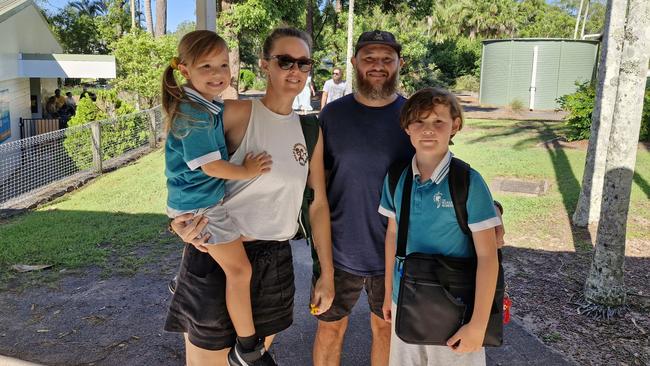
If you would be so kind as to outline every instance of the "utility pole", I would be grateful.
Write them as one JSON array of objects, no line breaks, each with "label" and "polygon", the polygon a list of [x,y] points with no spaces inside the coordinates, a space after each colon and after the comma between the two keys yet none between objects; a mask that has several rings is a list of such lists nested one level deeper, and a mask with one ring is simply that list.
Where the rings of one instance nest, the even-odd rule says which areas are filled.
[{"label": "utility pole", "polygon": [[354,24],[354,0],[349,0],[348,19],[347,49],[346,75],[346,89],[345,94],[349,94],[352,93],[353,71],[353,67],[351,61],[353,54],[353,38],[354,34],[353,30]]}]

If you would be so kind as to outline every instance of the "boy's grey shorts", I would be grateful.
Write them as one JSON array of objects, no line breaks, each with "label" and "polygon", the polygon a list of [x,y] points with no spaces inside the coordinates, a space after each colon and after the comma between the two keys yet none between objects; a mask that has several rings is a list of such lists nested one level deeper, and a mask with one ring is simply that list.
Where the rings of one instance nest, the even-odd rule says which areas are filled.
[{"label": "boy's grey shorts", "polygon": [[211,235],[206,244],[219,244],[228,243],[240,238],[240,233],[233,223],[226,209],[222,204],[222,200],[215,205],[209,207],[182,211],[167,207],[167,217],[174,218],[186,213],[192,213],[195,215],[202,215],[209,220],[201,234],[204,235],[208,233]]}]

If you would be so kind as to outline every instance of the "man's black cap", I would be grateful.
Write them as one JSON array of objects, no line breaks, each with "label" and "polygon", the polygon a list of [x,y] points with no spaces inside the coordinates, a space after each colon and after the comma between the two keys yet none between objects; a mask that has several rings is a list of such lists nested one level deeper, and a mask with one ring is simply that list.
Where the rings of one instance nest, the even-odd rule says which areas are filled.
[{"label": "man's black cap", "polygon": [[355,56],[361,48],[368,45],[375,44],[381,44],[389,46],[395,50],[398,54],[398,57],[401,53],[401,46],[396,40],[395,36],[391,32],[376,30],[364,32],[359,37],[355,47]]}]

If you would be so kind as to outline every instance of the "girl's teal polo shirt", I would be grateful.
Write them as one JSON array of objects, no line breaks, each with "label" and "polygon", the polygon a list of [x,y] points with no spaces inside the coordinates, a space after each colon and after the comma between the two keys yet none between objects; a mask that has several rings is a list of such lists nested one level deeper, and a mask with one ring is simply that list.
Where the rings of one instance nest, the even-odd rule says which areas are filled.
[{"label": "girl's teal polo shirt", "polygon": [[211,177],[204,173],[200,167],[205,164],[219,159],[228,160],[228,155],[223,126],[223,103],[219,101],[208,101],[195,91],[186,87],[185,91],[188,99],[196,103],[182,102],[179,106],[179,112],[174,121],[175,131],[168,133],[165,148],[166,166],[165,173],[167,180],[168,197],[167,202],[168,207],[178,210],[190,210],[211,206],[223,199],[225,192],[225,185],[223,179]]}]

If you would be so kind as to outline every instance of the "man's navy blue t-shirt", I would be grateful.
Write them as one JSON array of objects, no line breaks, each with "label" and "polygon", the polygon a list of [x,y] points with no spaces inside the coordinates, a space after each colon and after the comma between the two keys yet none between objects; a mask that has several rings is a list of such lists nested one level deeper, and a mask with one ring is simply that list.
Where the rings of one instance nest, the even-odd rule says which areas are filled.
[{"label": "man's navy blue t-shirt", "polygon": [[413,156],[414,150],[407,135],[399,126],[399,113],[406,99],[399,95],[394,102],[382,107],[368,107],[357,102],[352,93],[326,105],[319,117],[323,132],[325,146],[324,151],[325,169],[330,171],[327,187],[327,193],[331,214],[333,257],[335,267],[356,275],[371,276],[383,274],[385,269],[384,246],[387,219],[377,212],[380,202],[383,180],[391,163],[398,160],[407,160]]}]

